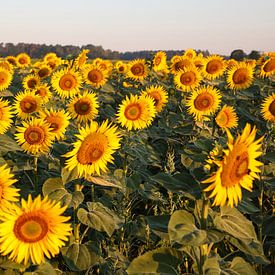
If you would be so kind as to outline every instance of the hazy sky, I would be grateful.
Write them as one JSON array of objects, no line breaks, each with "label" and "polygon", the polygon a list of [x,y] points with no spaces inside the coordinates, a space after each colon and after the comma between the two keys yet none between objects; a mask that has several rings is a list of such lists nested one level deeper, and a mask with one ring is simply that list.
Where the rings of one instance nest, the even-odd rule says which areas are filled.
[{"label": "hazy sky", "polygon": [[236,48],[241,48],[248,53],[252,50],[275,51],[275,0],[164,0],[42,0],[6,0],[0,2],[0,42],[29,42],[51,44],[62,44],[83,45],[88,44],[101,45],[106,49],[126,51],[149,49],[159,50],[170,49],[185,49],[190,48],[208,50],[212,53],[228,54]]}]

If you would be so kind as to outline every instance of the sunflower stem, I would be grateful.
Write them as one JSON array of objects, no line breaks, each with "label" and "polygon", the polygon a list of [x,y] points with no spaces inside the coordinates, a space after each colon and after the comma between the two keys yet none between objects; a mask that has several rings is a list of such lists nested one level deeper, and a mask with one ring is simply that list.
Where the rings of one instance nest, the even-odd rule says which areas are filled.
[{"label": "sunflower stem", "polygon": [[39,192],[38,187],[38,157],[36,154],[34,157],[34,183],[35,191],[38,192]]},{"label": "sunflower stem", "polygon": [[75,223],[74,226],[74,233],[75,243],[79,243],[80,241],[80,236],[79,232],[80,224],[79,223]]}]

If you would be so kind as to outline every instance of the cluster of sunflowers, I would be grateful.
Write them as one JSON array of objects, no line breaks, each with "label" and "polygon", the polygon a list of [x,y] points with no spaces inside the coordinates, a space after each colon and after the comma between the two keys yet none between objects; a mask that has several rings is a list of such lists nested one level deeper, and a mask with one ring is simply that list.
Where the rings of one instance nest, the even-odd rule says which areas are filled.
[{"label": "cluster of sunflowers", "polygon": [[[259,60],[251,60],[237,61],[232,59],[226,60],[222,56],[214,55],[206,57],[190,49],[185,51],[182,56],[175,56],[168,62],[165,52],[157,52],[151,60],[138,59],[128,62],[119,61],[115,62],[98,58],[91,61],[87,58],[88,50],[83,50],[75,59],[64,60],[51,53],[47,54],[41,61],[33,62],[27,54],[22,53],[15,57],[9,56],[1,59],[0,64],[0,99],[0,135],[10,132],[26,154],[32,155],[36,158],[49,152],[54,143],[62,142],[66,137],[66,130],[71,126],[78,131],[71,150],[62,156],[66,158],[65,168],[71,171],[76,170],[79,178],[86,178],[92,175],[100,175],[108,170],[108,165],[114,162],[114,154],[122,145],[122,137],[128,135],[130,131],[148,128],[165,108],[169,101],[169,89],[171,83],[176,93],[181,93],[186,111],[198,125],[210,123],[212,118],[217,126],[227,133],[228,140],[227,149],[215,147],[208,157],[207,164],[212,169],[210,176],[201,183],[209,184],[204,191],[210,193],[209,198],[215,197],[213,205],[228,205],[232,207],[242,200],[242,187],[251,192],[254,178],[259,178],[261,162],[255,159],[262,155],[261,148],[263,137],[256,139],[256,128],[248,124],[235,140],[229,130],[238,126],[238,116],[234,107],[222,103],[223,94],[218,87],[219,79],[225,77],[227,88],[235,93],[249,88],[258,77],[271,81],[275,71],[275,53],[263,54]],[[71,226],[66,222],[71,218],[61,215],[67,209],[59,203],[40,196],[33,199],[30,195],[27,201],[22,199],[19,206],[20,190],[14,187],[16,180],[7,165],[2,165],[0,169],[1,212],[0,217],[0,252],[17,262],[40,264],[45,256],[49,258],[57,255],[71,233]],[[116,80],[121,77],[123,89],[139,90],[138,92],[125,95],[116,109],[116,116],[110,120],[106,119],[100,123],[96,122],[101,104],[99,99],[102,87]],[[261,112],[264,119],[272,125],[275,121],[275,93],[262,100]],[[16,94],[8,90],[14,80],[21,84]],[[12,102],[7,101],[4,97],[11,97]]]}]

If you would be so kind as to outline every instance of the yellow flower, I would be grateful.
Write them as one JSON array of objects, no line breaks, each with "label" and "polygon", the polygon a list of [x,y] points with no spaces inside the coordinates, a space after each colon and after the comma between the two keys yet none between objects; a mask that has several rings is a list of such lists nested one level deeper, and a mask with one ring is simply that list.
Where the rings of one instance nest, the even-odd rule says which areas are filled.
[{"label": "yellow flower", "polygon": [[236,113],[233,107],[225,105],[216,116],[215,120],[218,126],[222,128],[233,128],[238,126],[238,118]]},{"label": "yellow flower", "polygon": [[52,96],[52,92],[50,90],[49,86],[45,83],[39,83],[41,84],[37,85],[33,91],[35,95],[39,96],[41,99],[43,104],[48,102],[49,100]]},{"label": "yellow flower", "polygon": [[17,60],[15,56],[8,56],[5,58],[7,62],[9,62],[12,66],[16,67],[17,65]]},{"label": "yellow flower", "polygon": [[25,119],[29,118],[35,113],[39,112],[41,108],[42,101],[40,97],[32,92],[30,91],[26,91],[24,92],[18,93],[15,98],[15,101],[14,106],[15,112],[21,119]]},{"label": "yellow flower", "polygon": [[234,141],[232,136],[227,129],[228,141],[228,149],[224,151],[224,158],[220,161],[216,161],[218,168],[210,177],[201,183],[211,183],[208,187],[203,190],[207,192],[211,191],[209,198],[215,197],[213,205],[222,206],[226,205],[233,207],[241,201],[242,197],[242,187],[252,192],[253,180],[260,177],[256,174],[261,172],[258,167],[263,164],[255,159],[263,154],[260,150],[263,137],[262,137],[255,141],[256,131],[255,125],[251,130],[251,125],[247,124],[244,129],[242,134],[237,136],[239,137]]},{"label": "yellow flower", "polygon": [[66,223],[70,218],[61,215],[66,210],[66,206],[61,207],[59,202],[52,201],[47,198],[41,199],[40,195],[33,200],[29,194],[28,200],[21,199],[21,207],[14,204],[1,213],[0,234],[0,250],[3,256],[9,255],[9,259],[27,265],[30,260],[33,264],[38,265],[45,262],[45,256],[49,258],[53,257],[59,253],[60,247],[64,246],[71,232],[71,225]]},{"label": "yellow flower", "polygon": [[266,98],[263,102],[261,106],[261,109],[262,115],[264,118],[264,119],[273,123],[275,123],[275,93]]},{"label": "yellow flower", "polygon": [[148,75],[148,68],[146,64],[144,59],[136,59],[128,63],[127,77],[137,81],[141,81],[145,79]]},{"label": "yellow flower", "polygon": [[117,61],[115,64],[115,68],[118,73],[122,74],[126,72],[127,70],[127,64],[121,61]]},{"label": "yellow flower", "polygon": [[13,114],[12,109],[9,102],[0,98],[0,135],[1,135],[7,132],[7,131],[11,126],[13,122],[12,119]]},{"label": "yellow flower", "polygon": [[83,77],[86,83],[94,88],[101,88],[107,81],[107,73],[98,65],[89,64],[89,65],[84,66],[83,70],[82,71]]},{"label": "yellow flower", "polygon": [[36,86],[40,84],[40,79],[36,76],[32,74],[30,74],[23,78],[23,81],[22,81],[24,89],[28,90],[32,90],[36,88]]},{"label": "yellow flower", "polygon": [[13,74],[13,65],[11,64],[7,61],[1,61],[0,64],[0,68],[4,68],[5,69],[11,73]]},{"label": "yellow flower", "polygon": [[40,112],[40,117],[46,121],[49,125],[51,129],[50,130],[54,135],[57,140],[61,140],[64,139],[65,134],[67,126],[69,125],[69,123],[70,115],[63,110],[54,111],[52,108],[49,110],[44,109],[43,112]]},{"label": "yellow flower", "polygon": [[263,77],[268,77],[274,74],[275,72],[275,56],[273,56],[269,58],[261,65],[260,70],[260,76]]},{"label": "yellow flower", "polygon": [[120,148],[120,142],[119,144],[121,138],[116,126],[114,126],[108,123],[108,119],[99,126],[96,122],[92,122],[84,128],[84,127],[79,130],[79,134],[75,136],[79,139],[74,143],[73,142],[74,149],[71,151],[65,154],[65,157],[70,158],[66,160],[66,168],[71,171],[76,167],[78,174],[79,177],[86,177],[93,174],[100,174],[107,171],[107,163],[113,163],[113,154],[116,150]]},{"label": "yellow flower", "polygon": [[175,74],[176,73],[180,71],[180,70],[184,70],[187,67],[189,67],[195,64],[193,62],[189,57],[183,56],[174,56],[171,66],[171,73]]},{"label": "yellow flower", "polygon": [[202,69],[202,73],[205,78],[211,80],[213,80],[223,75],[224,72],[226,68],[226,63],[222,57],[217,55],[212,55],[204,59],[204,61]]},{"label": "yellow flower", "polygon": [[52,72],[52,68],[48,65],[44,63],[43,63],[38,66],[40,67],[36,69],[35,74],[41,79],[42,79],[46,78],[50,76]]},{"label": "yellow flower", "polygon": [[80,124],[83,120],[85,123],[92,120],[97,116],[98,112],[99,104],[97,95],[93,93],[88,93],[90,92],[86,91],[82,94],[84,95],[79,95],[73,98],[68,105],[68,110],[71,115],[71,116],[74,120],[76,118],[79,123],[80,121]]},{"label": "yellow flower", "polygon": [[167,68],[167,62],[166,64],[167,57],[165,52],[161,51],[160,51],[156,53],[153,59],[153,70],[157,72],[160,71],[166,70]]},{"label": "yellow flower", "polygon": [[50,125],[42,119],[33,118],[27,122],[23,121],[23,126],[16,127],[18,133],[14,135],[18,144],[22,147],[24,151],[30,154],[37,155],[47,153],[53,142],[55,135],[51,132]]},{"label": "yellow flower", "polygon": [[147,95],[153,98],[155,107],[157,112],[161,112],[164,106],[165,106],[168,101],[168,94],[164,87],[160,85],[152,85],[146,88],[146,90],[141,94]]},{"label": "yellow flower", "polygon": [[118,122],[129,130],[136,129],[141,129],[146,128],[151,124],[153,120],[156,115],[156,110],[153,98],[144,94],[140,96],[135,95],[131,95],[129,99],[126,95],[126,99],[122,101],[122,103],[119,107],[117,118]]},{"label": "yellow flower", "polygon": [[12,80],[13,76],[11,72],[5,69],[0,67],[0,91],[6,90],[10,85]]},{"label": "yellow flower", "polygon": [[31,61],[31,59],[29,55],[25,53],[22,53],[18,54],[16,58],[17,62],[17,66],[20,68],[24,68],[30,65]]},{"label": "yellow flower", "polygon": [[251,85],[253,81],[253,67],[243,62],[241,62],[234,66],[233,66],[228,70],[227,75],[227,83],[230,89],[239,90],[245,89],[251,86]]},{"label": "yellow flower", "polygon": [[58,71],[54,73],[51,79],[51,83],[53,88],[61,98],[69,98],[79,93],[79,89],[81,88],[82,84],[82,78],[79,72],[78,72],[74,69],[66,68]]},{"label": "yellow flower", "polygon": [[186,51],[185,49],[184,56],[185,56],[191,59],[194,59],[197,55],[194,49],[187,49]]},{"label": "yellow flower", "polygon": [[208,120],[207,116],[211,115],[216,112],[216,111],[219,107],[221,101],[221,97],[222,97],[220,93],[217,89],[210,86],[206,86],[199,88],[196,90],[192,91],[191,96],[187,99],[188,113],[194,116],[195,120],[199,121]]},{"label": "yellow flower", "polygon": [[75,66],[75,67],[80,69],[85,65],[88,58],[87,55],[88,54],[90,50],[85,49],[81,51],[77,57],[74,62]]}]

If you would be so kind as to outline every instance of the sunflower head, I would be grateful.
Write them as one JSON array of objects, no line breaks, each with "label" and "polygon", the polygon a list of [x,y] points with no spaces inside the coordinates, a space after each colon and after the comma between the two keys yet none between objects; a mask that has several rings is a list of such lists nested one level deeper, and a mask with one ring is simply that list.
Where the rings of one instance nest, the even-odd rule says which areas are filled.
[{"label": "sunflower head", "polygon": [[128,63],[127,77],[137,81],[141,81],[145,79],[148,75],[148,68],[146,64],[144,59],[136,59]]},{"label": "sunflower head", "polygon": [[17,60],[17,66],[20,68],[24,68],[30,65],[31,61],[31,59],[29,55],[25,53],[22,53],[18,54],[16,58]]},{"label": "sunflower head", "polygon": [[14,56],[8,56],[5,58],[7,62],[9,62],[12,66],[17,67],[17,58]]},{"label": "sunflower head", "polygon": [[75,60],[75,63],[74,61],[76,68],[82,69],[81,68],[86,64],[87,58],[88,60],[87,54],[88,54],[90,50],[86,49],[85,49],[81,51]]},{"label": "sunflower head", "polygon": [[64,155],[68,158],[66,162],[66,168],[70,170],[77,169],[78,175],[80,177],[86,177],[93,174],[100,174],[107,171],[107,164],[113,162],[113,154],[120,146],[120,140],[121,138],[116,126],[111,125],[106,119],[100,126],[95,122],[91,122],[91,124],[84,127],[79,130],[79,134],[77,136],[78,140],[73,144],[74,149]]},{"label": "sunflower head", "polygon": [[7,131],[11,126],[13,122],[12,120],[13,114],[12,107],[11,107],[9,102],[0,98],[0,135],[1,135],[7,132]]},{"label": "sunflower head", "polygon": [[233,107],[225,105],[219,112],[216,117],[215,120],[218,126],[222,128],[233,128],[238,126],[238,118],[236,113]]},{"label": "sunflower head", "polygon": [[12,73],[13,73],[13,65],[11,64],[7,61],[1,61],[0,63],[0,67],[5,69]]},{"label": "sunflower head", "polygon": [[9,71],[1,67],[0,68],[0,91],[6,90],[10,85],[12,81],[13,77],[12,73]]},{"label": "sunflower head", "polygon": [[185,49],[184,56],[185,56],[191,59],[194,59],[197,55],[195,50],[193,49],[187,49],[186,51]]},{"label": "sunflower head", "polygon": [[84,80],[86,83],[94,88],[101,88],[107,81],[107,73],[106,71],[102,69],[100,65],[96,65],[90,64],[83,67],[82,73]]},{"label": "sunflower head", "polygon": [[36,76],[37,76],[41,79],[42,79],[46,78],[50,76],[52,72],[52,68],[48,65],[44,63],[43,63],[40,65],[39,66],[35,72]]},{"label": "sunflower head", "polygon": [[166,64],[167,57],[165,52],[161,51],[160,51],[156,53],[153,59],[153,67],[154,71],[159,72],[157,71],[161,71],[167,68],[167,62]]},{"label": "sunflower head", "polygon": [[40,80],[36,75],[32,74],[25,76],[24,78],[22,82],[23,82],[23,85],[24,89],[29,90],[33,90],[37,87],[36,86],[40,84]]},{"label": "sunflower head", "polygon": [[223,75],[224,72],[226,68],[226,63],[222,57],[217,55],[212,55],[204,59],[204,63],[202,69],[202,73],[205,78],[211,80],[213,80]]},{"label": "sunflower head", "polygon": [[171,72],[174,74],[180,71],[180,70],[184,70],[187,67],[193,66],[194,65],[192,59],[188,58],[190,57],[184,56],[180,56],[179,58],[175,58],[172,63],[171,66]]},{"label": "sunflower head", "polygon": [[118,73],[123,74],[126,72],[127,68],[127,64],[121,61],[117,61],[115,64],[115,68]]},{"label": "sunflower head", "polygon": [[261,112],[264,119],[273,123],[275,123],[275,93],[267,97],[263,102],[261,106]]},{"label": "sunflower head", "polygon": [[268,59],[264,62],[263,63],[260,68],[260,76],[264,78],[267,77],[271,76],[271,75],[275,74],[275,56],[270,56],[272,57],[268,57]]},{"label": "sunflower head", "polygon": [[214,161],[217,165],[217,171],[213,173],[210,177],[202,182],[211,184],[203,190],[207,192],[211,191],[210,198],[215,197],[213,205],[221,206],[228,205],[231,207],[238,204],[242,197],[242,187],[250,191],[252,190],[253,182],[255,178],[259,178],[258,174],[261,170],[257,168],[263,164],[255,159],[263,153],[260,150],[261,144],[263,137],[255,141],[256,133],[256,127],[251,128],[251,124],[247,124],[244,129],[240,136],[239,134],[235,142],[229,130],[227,130],[228,140],[228,149],[224,150],[224,155],[221,161]]},{"label": "sunflower head", "polygon": [[45,83],[39,83],[41,84],[37,85],[33,91],[35,95],[39,96],[41,99],[43,104],[47,103],[52,96],[52,92],[50,91],[50,87]]}]

